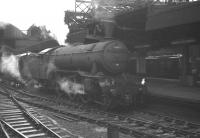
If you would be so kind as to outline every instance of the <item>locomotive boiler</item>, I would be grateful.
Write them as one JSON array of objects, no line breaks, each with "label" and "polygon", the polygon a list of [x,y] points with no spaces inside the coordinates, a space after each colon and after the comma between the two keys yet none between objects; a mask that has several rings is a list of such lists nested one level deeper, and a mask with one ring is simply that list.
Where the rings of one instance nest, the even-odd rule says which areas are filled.
[{"label": "locomotive boiler", "polygon": [[112,40],[114,41],[108,41],[89,44],[86,45],[70,46],[71,47],[65,46],[47,49],[37,54],[33,53],[21,56],[20,61],[20,70],[22,75],[27,81],[32,79],[36,80],[44,86],[49,88],[51,86],[55,88],[60,95],[61,91],[65,91],[66,95],[71,99],[80,101],[85,102],[94,102],[103,105],[107,107],[113,107],[119,105],[128,105],[132,104],[137,101],[136,96],[143,86],[140,82],[142,80],[130,75],[125,74],[126,69],[129,56],[128,48],[122,43],[118,41]]},{"label": "locomotive boiler", "polygon": [[122,43],[118,41],[105,41],[107,42],[102,42],[85,45],[81,45],[73,47],[68,48],[64,47],[58,48],[51,52],[51,55],[54,55],[54,62],[56,66],[57,67],[62,70],[81,70],[89,72],[92,74],[96,74],[97,72],[101,72],[106,73],[115,74],[123,72],[126,68],[126,64],[128,60],[128,51],[125,45]]}]

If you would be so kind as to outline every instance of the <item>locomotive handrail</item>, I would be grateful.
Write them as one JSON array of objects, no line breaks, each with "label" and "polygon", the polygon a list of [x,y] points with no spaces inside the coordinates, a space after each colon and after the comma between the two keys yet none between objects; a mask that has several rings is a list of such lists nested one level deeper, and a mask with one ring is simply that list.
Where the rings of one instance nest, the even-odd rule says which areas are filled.
[{"label": "locomotive handrail", "polygon": [[104,75],[94,75],[86,74],[86,73],[82,71],[78,71],[64,70],[56,70],[55,73],[58,72],[66,73],[75,74],[79,75],[83,77],[94,78],[103,78],[106,76]]},{"label": "locomotive handrail", "polygon": [[[94,51],[87,51],[75,52],[71,53],[59,54],[60,55],[55,54],[47,55],[50,56],[59,56],[68,55],[77,54],[90,53],[103,52],[105,50],[96,50]],[[45,54],[44,53],[44,55],[45,55]]]}]

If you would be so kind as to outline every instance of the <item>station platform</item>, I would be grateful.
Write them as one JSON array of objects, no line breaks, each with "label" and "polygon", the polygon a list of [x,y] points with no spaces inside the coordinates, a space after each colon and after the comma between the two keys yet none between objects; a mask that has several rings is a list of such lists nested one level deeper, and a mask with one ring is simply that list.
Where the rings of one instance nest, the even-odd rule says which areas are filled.
[{"label": "station platform", "polygon": [[148,90],[150,95],[153,96],[164,98],[166,98],[174,100],[183,101],[191,103],[199,104],[200,106],[200,87],[196,87],[192,86],[193,87],[188,86],[184,86],[180,84],[179,80],[168,79],[156,78],[148,78]]}]

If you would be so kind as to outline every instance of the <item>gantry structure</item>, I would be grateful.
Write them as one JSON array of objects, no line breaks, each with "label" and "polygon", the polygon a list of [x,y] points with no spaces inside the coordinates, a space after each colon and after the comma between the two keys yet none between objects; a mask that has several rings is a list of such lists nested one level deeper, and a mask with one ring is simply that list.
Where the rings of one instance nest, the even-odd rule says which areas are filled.
[{"label": "gantry structure", "polygon": [[88,30],[88,28],[91,33],[91,29],[97,22],[101,22],[101,20],[111,20],[118,14],[122,13],[126,11],[131,11],[136,9],[139,7],[145,6],[153,1],[149,0],[75,0],[75,7],[74,11],[65,11],[65,22],[68,26],[71,34],[77,32]]},{"label": "gantry structure", "polygon": [[[69,10],[65,11],[65,23],[68,25],[70,32],[68,36],[69,42],[75,42],[71,40],[77,39],[76,40],[79,41],[83,41],[83,39],[81,40],[77,38],[79,38],[83,37],[88,34],[96,34],[95,32],[101,31],[102,29],[103,28],[105,32],[105,26],[103,27],[102,22],[108,21],[113,22],[114,20],[115,25],[118,29],[125,30],[144,30],[147,18],[147,12],[148,12],[146,7],[149,7],[154,8],[152,5],[163,7],[170,5],[175,5],[187,3],[192,2],[198,0],[75,0],[75,7],[73,11]],[[129,16],[134,16],[135,20],[134,21],[130,19],[131,20],[126,23],[121,23],[124,21],[120,19],[125,14]],[[136,15],[134,15],[134,11],[138,11],[138,9],[143,9],[143,11],[142,11]],[[159,9],[161,8],[156,7],[155,9]]]}]

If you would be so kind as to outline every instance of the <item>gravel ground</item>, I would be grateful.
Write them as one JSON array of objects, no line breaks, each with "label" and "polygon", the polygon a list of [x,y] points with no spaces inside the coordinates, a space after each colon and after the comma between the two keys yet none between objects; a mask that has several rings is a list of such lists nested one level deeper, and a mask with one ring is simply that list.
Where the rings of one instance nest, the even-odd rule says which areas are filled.
[{"label": "gravel ground", "polygon": [[144,111],[148,111],[146,112],[151,111],[149,112],[153,111],[161,114],[166,115],[177,118],[184,120],[188,120],[187,121],[200,124],[200,111],[189,107],[183,106],[170,105],[157,103],[152,103],[148,106],[149,107],[145,109],[141,109]]},{"label": "gravel ground", "polygon": [[[63,119],[61,119],[53,115],[52,112],[46,111],[48,110],[39,110],[40,114],[47,116],[54,122],[57,122],[59,125],[60,126],[66,129],[72,133],[79,136],[79,138],[107,138],[107,128],[98,126],[98,125],[87,123],[89,122],[85,122],[76,120],[75,121],[69,120],[68,121]],[[119,135],[120,138],[133,138],[133,137],[125,135],[121,133]]]},{"label": "gravel ground", "polygon": [[[150,111],[156,112],[159,114],[167,115],[173,117],[199,124],[200,122],[200,117],[199,119],[200,112],[191,108],[190,108],[183,106],[179,106],[167,104],[157,103],[151,103],[148,107],[141,109],[137,110],[146,112]],[[57,121],[60,125],[74,133],[86,138],[94,138],[92,137],[99,138],[106,138],[107,136],[107,129],[96,125],[87,123],[88,122],[76,121],[73,122],[69,121],[65,121],[54,116],[47,112],[48,111],[43,111],[43,113],[48,115],[53,119]],[[132,111],[130,111],[123,114],[126,115],[134,116],[134,118],[143,119],[153,121],[157,122],[156,121],[160,118],[146,114],[142,114],[134,112],[134,110]],[[42,96],[48,95],[55,95],[52,93],[44,92],[40,92],[36,90],[32,90],[31,92],[35,94],[38,94]],[[120,137],[128,138],[130,137],[120,134]]]}]

